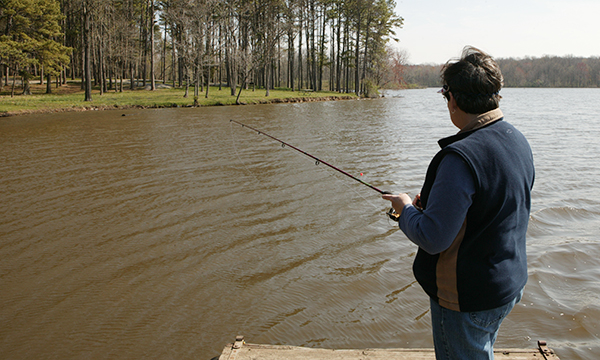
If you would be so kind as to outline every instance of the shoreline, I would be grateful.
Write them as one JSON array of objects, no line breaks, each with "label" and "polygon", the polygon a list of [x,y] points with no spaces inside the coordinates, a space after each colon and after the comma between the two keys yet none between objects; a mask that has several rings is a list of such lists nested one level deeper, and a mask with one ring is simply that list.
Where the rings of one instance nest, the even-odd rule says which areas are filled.
[{"label": "shoreline", "polygon": [[34,93],[30,95],[0,96],[0,118],[12,117],[16,116],[51,113],[135,109],[188,108],[212,106],[227,106],[269,104],[300,103],[307,102],[348,100],[356,100],[360,98],[352,94],[324,91],[314,92],[307,90],[274,89],[270,91],[270,97],[266,97],[263,89],[256,91],[249,90],[243,91],[239,99],[240,104],[236,103],[237,96],[231,96],[228,87],[220,90],[216,87],[211,86],[208,99],[202,94],[196,97],[191,93],[187,97],[183,97],[184,89],[178,88],[162,88],[152,91],[141,88],[121,92],[109,91],[101,95],[95,89],[92,94],[92,101],[84,102],[84,93],[80,89],[79,83],[72,82],[57,88],[53,94],[45,94],[39,85],[32,86]]},{"label": "shoreline", "polygon": [[256,105],[275,104],[296,103],[330,101],[347,100],[360,100],[356,96],[346,95],[340,96],[305,97],[289,98],[275,98],[267,100],[262,100],[247,102],[243,102],[239,104],[231,104],[221,103],[192,105],[194,104],[178,104],[174,103],[170,105],[166,104],[146,105],[102,105],[76,106],[68,108],[62,108],[28,109],[14,111],[0,112],[0,117],[13,117],[25,115],[71,112],[99,111],[112,110],[145,109],[178,108],[195,108],[219,106],[233,106]]}]

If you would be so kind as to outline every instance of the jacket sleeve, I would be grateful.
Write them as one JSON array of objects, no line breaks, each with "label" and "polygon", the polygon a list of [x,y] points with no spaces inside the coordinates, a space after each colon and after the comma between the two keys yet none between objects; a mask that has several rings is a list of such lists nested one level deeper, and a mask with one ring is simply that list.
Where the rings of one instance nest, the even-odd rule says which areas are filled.
[{"label": "jacket sleeve", "polygon": [[399,219],[399,227],[409,239],[429,254],[437,254],[449,248],[460,230],[466,218],[468,210],[472,203],[472,199],[475,194],[475,182],[469,166],[461,156],[452,152],[443,158],[437,170],[436,177],[429,196],[426,209],[422,212],[411,205],[405,206]]}]

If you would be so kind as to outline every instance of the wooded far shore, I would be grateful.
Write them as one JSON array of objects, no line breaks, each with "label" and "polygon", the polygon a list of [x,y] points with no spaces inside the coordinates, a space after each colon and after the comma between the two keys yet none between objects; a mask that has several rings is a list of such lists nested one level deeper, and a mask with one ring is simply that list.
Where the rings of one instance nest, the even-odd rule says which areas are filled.
[{"label": "wooded far shore", "polygon": [[[561,57],[548,55],[539,58],[535,57],[515,58],[500,58],[496,59],[504,78],[504,87],[530,87],[563,88],[567,87],[582,88],[595,88],[600,87],[600,57],[583,57],[565,56]],[[442,65],[435,65],[403,65],[401,76],[402,82],[406,84],[417,84],[423,87],[440,86],[440,73]]]},{"label": "wooded far shore", "polygon": [[[108,91],[101,93],[99,87],[94,88],[94,96],[92,101],[85,101],[80,78],[61,84],[52,83],[53,90],[51,94],[46,93],[48,84],[36,79],[30,85],[32,95],[21,95],[22,83],[16,86],[16,94],[11,96],[11,89],[6,85],[0,92],[0,117],[29,114],[77,111],[128,109],[137,108],[171,108],[255,104],[288,103],[359,99],[354,93],[341,93],[333,91],[314,91],[310,89],[292,90],[288,88],[274,88],[267,97],[263,88],[236,89],[236,96],[231,96],[231,90],[223,84],[213,84],[208,89],[204,87],[203,91],[196,96],[192,86],[186,92],[185,86],[180,87],[159,83],[154,91],[150,91],[149,85],[144,86],[142,81],[136,82],[132,89],[128,82],[122,91],[114,81]],[[392,86],[388,89],[402,89],[435,87],[439,86],[439,71],[442,65],[417,65],[412,70],[420,72],[409,76],[422,75],[421,83],[412,83],[402,87]],[[521,86],[504,86],[508,87],[531,87],[562,88],[566,87],[593,88],[600,87],[595,85],[585,86],[542,86],[541,81],[533,81]]]},{"label": "wooded far shore", "polygon": [[155,90],[149,92],[148,87],[138,86],[134,90],[114,91],[108,91],[99,96],[99,89],[94,90],[94,96],[92,101],[84,101],[84,92],[81,88],[81,81],[74,80],[54,88],[52,94],[46,94],[46,84],[30,83],[32,94],[11,96],[9,91],[0,92],[0,117],[38,113],[49,113],[56,112],[143,108],[167,108],[233,105],[304,102],[357,99],[356,95],[326,91],[313,91],[308,89],[293,91],[289,89],[272,89],[267,97],[264,89],[251,89],[244,90],[237,96],[232,96],[228,87],[222,86],[210,86],[207,98],[206,91],[196,96],[191,92],[185,97],[186,88],[172,87],[168,85],[159,84]]}]

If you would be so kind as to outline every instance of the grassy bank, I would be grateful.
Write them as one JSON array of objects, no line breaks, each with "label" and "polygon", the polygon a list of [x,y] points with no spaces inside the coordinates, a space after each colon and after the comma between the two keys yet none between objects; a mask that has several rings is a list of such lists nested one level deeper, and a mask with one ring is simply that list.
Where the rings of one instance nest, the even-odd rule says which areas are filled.
[{"label": "grassy bank", "polygon": [[[185,89],[162,86],[154,91],[141,89],[133,90],[128,89],[121,93],[112,90],[101,95],[98,89],[93,89],[91,102],[84,101],[84,93],[81,89],[81,82],[71,82],[57,88],[53,84],[52,94],[45,94],[46,85],[32,85],[32,95],[20,95],[10,96],[10,86],[5,86],[0,94],[0,116],[7,116],[34,113],[69,111],[83,111],[93,109],[161,108],[159,107],[183,107],[194,106],[194,90],[190,87],[188,98],[184,97]],[[355,95],[324,91],[320,92],[283,90],[279,89],[270,91],[270,96],[266,97],[264,89],[253,90],[243,90],[239,101],[244,104],[256,104],[294,102],[351,99],[355,99]],[[210,86],[208,98],[205,98],[205,93],[201,93],[197,100],[197,106],[236,105],[236,96],[231,96],[229,88],[225,87],[221,89]],[[17,89],[16,93],[20,93],[23,89]]]}]

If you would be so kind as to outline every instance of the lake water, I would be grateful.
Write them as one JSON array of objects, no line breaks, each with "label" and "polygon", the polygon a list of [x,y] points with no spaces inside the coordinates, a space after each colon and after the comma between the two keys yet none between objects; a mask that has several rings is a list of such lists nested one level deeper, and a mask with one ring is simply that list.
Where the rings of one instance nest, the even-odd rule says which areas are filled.
[{"label": "lake water", "polygon": [[[334,348],[396,347],[411,348],[432,347],[428,299],[414,279],[411,267],[417,248],[384,216],[389,205],[378,193],[270,139],[228,121],[233,118],[282,139],[382,189],[414,195],[419,191],[428,163],[437,150],[437,139],[456,133],[448,117],[445,101],[434,89],[387,92],[385,98],[374,100],[208,108],[114,111],[36,115],[0,119],[0,359],[137,358],[211,359],[240,333],[248,342]],[[563,359],[591,359],[600,351],[600,89],[503,89],[501,106],[507,119],[528,137],[535,155],[536,179],[528,238],[529,279],[523,299],[503,323],[496,347],[536,347],[537,340],[545,340]]]}]

